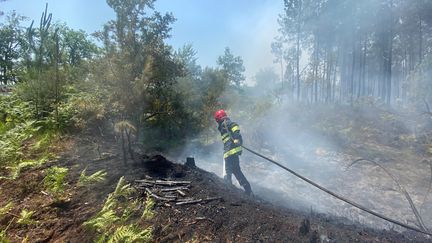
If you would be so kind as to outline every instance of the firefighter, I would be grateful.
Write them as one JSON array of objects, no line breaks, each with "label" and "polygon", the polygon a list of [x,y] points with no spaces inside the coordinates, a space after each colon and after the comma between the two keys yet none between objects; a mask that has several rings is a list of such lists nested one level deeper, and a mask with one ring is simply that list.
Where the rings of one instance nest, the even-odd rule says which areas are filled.
[{"label": "firefighter", "polygon": [[218,125],[218,129],[221,134],[224,147],[225,173],[224,179],[228,184],[232,185],[232,174],[234,174],[236,178],[244,189],[247,195],[252,195],[251,187],[248,181],[242,172],[240,167],[239,160],[239,156],[242,152],[242,138],[238,124],[237,124],[229,119],[225,111],[221,109],[215,112],[214,117]]}]

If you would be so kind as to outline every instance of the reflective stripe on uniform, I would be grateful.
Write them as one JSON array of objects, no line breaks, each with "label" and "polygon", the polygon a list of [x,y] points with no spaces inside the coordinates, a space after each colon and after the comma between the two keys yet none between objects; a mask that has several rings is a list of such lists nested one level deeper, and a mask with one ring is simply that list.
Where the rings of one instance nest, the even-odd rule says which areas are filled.
[{"label": "reflective stripe on uniform", "polygon": [[223,135],[222,136],[222,140],[224,144],[226,142],[229,141],[230,137],[228,133],[227,133]]},{"label": "reflective stripe on uniform", "polygon": [[238,125],[236,125],[232,127],[231,130],[233,132],[240,130]]},{"label": "reflective stripe on uniform", "polygon": [[239,147],[236,147],[224,153],[224,158],[226,158],[237,153],[242,151],[242,147],[241,146],[237,146]]}]

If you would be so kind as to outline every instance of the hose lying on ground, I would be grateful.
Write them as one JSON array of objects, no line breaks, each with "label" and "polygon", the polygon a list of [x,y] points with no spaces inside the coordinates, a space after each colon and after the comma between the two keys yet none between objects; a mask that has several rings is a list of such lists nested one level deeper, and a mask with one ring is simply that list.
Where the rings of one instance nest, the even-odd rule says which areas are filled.
[{"label": "hose lying on ground", "polygon": [[252,153],[272,163],[289,172],[299,178],[303,180],[317,188],[333,196],[338,199],[343,201],[359,209],[375,216],[392,223],[411,230],[431,236],[432,236],[432,233],[427,232],[421,229],[414,227],[393,219],[387,217],[379,213],[373,211],[355,202],[345,198],[325,188],[305,177],[288,168],[277,162],[253,150],[242,145],[243,148]]},{"label": "hose lying on ground", "polygon": [[380,168],[395,182],[398,187],[400,193],[404,195],[408,202],[412,210],[417,221],[417,226],[419,226],[421,230],[426,231],[428,231],[420,214],[415,206],[413,201],[406,189],[399,183],[398,179],[383,166],[376,162],[372,160],[361,158],[352,162],[347,168],[348,169],[357,163],[360,162],[364,161],[369,162]]}]

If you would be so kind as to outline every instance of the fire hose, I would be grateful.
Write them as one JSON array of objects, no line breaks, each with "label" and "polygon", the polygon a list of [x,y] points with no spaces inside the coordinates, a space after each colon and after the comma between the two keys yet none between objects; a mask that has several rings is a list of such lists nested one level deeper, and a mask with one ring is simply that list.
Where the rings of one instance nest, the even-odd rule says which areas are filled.
[{"label": "fire hose", "polygon": [[355,202],[333,192],[329,190],[307,178],[303,176],[283,165],[257,152],[243,145],[241,146],[248,151],[255,155],[264,159],[272,163],[289,172],[295,176],[310,184],[315,187],[331,195],[336,198],[349,204],[361,210],[387,221],[405,228],[421,233],[432,236],[432,233],[426,231],[406,224],[396,220],[387,217],[379,213],[373,211]]}]

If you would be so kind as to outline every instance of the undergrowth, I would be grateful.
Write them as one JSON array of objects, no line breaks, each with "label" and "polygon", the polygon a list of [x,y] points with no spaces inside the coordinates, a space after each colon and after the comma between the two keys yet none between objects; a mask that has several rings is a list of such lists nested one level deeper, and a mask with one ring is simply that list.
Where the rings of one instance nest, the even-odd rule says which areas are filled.
[{"label": "undergrowth", "polygon": [[10,211],[14,206],[15,205],[11,202],[8,202],[6,205],[0,208],[0,219]]},{"label": "undergrowth", "polygon": [[17,222],[20,225],[32,225],[37,223],[37,221],[33,220],[32,217],[35,212],[36,211],[31,211],[24,209],[23,209],[20,214],[18,219]]},{"label": "undergrowth", "polygon": [[60,199],[63,195],[65,186],[66,185],[65,178],[68,172],[68,168],[54,166],[47,169],[46,170],[46,175],[43,180],[44,185],[47,191],[51,193],[56,199]]},{"label": "undergrowth", "polygon": [[140,201],[132,199],[132,194],[136,191],[123,179],[125,178],[121,176],[114,192],[109,194],[100,212],[82,224],[96,233],[96,237],[95,242],[151,242],[153,233],[153,227],[148,227],[142,228],[142,225],[145,221],[153,216],[153,212],[151,212],[152,203],[148,201],[142,215],[146,215],[146,217],[135,217],[132,221],[132,217],[137,215],[140,211],[139,207]]},{"label": "undergrowth", "polygon": [[0,176],[0,178],[12,179],[16,179],[24,168],[39,166],[55,158],[54,154],[50,152],[50,147],[59,135],[59,131],[55,126],[51,124],[49,117],[42,119],[38,119],[34,115],[31,104],[21,100],[17,97],[13,95],[11,96],[0,96],[0,167],[6,170]]},{"label": "undergrowth", "polygon": [[83,187],[90,186],[97,183],[104,181],[106,178],[107,172],[104,171],[106,170],[100,170],[92,174],[87,176],[86,173],[87,168],[85,168],[81,173],[77,184],[79,187]]}]

